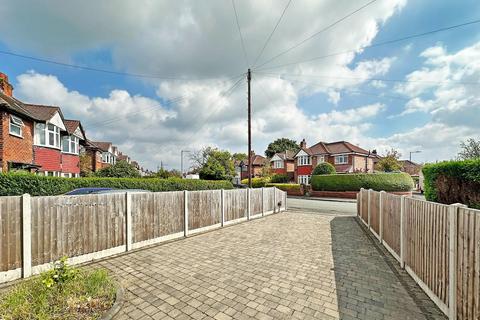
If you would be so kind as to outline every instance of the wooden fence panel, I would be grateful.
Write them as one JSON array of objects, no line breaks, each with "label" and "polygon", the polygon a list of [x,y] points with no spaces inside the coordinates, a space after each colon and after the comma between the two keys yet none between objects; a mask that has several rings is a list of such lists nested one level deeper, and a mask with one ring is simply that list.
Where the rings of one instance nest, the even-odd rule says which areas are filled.
[{"label": "wooden fence panel", "polygon": [[380,192],[374,191],[370,191],[370,225],[377,235],[379,235],[380,225]]},{"label": "wooden fence panel", "polygon": [[405,263],[416,275],[432,292],[436,296],[444,303],[448,306],[448,281],[449,275],[448,256],[449,244],[448,233],[449,229],[448,222],[448,207],[450,206],[411,198],[405,198]]},{"label": "wooden fence panel", "polygon": [[264,188],[264,204],[265,212],[270,212],[274,210],[274,200],[273,202],[274,194],[274,188]]},{"label": "wooden fence panel", "polygon": [[261,188],[257,188],[255,189],[251,189],[251,195],[250,193],[251,199],[251,215],[261,214],[263,205],[262,204],[262,190]]},{"label": "wooden fence panel", "polygon": [[39,265],[54,261],[64,256],[72,257],[104,250],[125,244],[125,194],[99,194],[97,195],[67,196],[37,197],[31,198],[32,226],[32,266]]},{"label": "wooden fence panel", "polygon": [[225,204],[225,221],[229,221],[239,219],[247,216],[247,195],[248,189],[237,189],[235,190],[224,190]]},{"label": "wooden fence panel", "polygon": [[189,230],[205,227],[220,223],[221,217],[221,190],[208,190],[206,191],[192,191],[188,193],[188,204]]},{"label": "wooden fence panel", "polygon": [[176,233],[183,231],[184,225],[184,198],[182,190],[175,192],[147,193],[131,193],[132,233],[132,242],[138,242],[148,240]]},{"label": "wooden fence panel", "polygon": [[360,191],[362,195],[361,212],[361,216],[362,220],[366,223],[368,222],[368,190],[364,190],[366,189]]},{"label": "wooden fence panel", "polygon": [[10,197],[0,197],[0,271],[4,271],[13,270],[22,266],[22,259],[21,255],[22,251],[21,244],[22,228],[21,219],[22,221],[21,212],[21,196],[12,196]]},{"label": "wooden fence panel", "polygon": [[384,197],[383,210],[382,220],[383,230],[383,240],[399,257],[400,253],[400,227],[401,205],[401,197],[396,195],[386,193]]},{"label": "wooden fence panel", "polygon": [[278,203],[281,202],[280,210],[281,208],[281,210],[285,209],[285,198],[284,196],[285,192],[279,189],[275,189],[276,197],[275,196],[277,208],[278,208]]},{"label": "wooden fence panel", "polygon": [[458,213],[457,254],[457,319],[461,320],[466,319],[480,319],[480,227],[480,210],[464,208],[460,208]]}]

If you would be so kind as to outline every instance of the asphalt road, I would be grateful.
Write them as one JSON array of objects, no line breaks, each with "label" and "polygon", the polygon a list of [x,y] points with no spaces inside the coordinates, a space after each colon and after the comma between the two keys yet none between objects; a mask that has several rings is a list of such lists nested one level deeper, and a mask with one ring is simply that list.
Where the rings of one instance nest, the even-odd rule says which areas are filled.
[{"label": "asphalt road", "polygon": [[315,200],[308,199],[294,198],[288,198],[287,204],[289,210],[303,210],[312,212],[317,213],[329,214],[352,215],[356,215],[356,202],[336,201],[327,201],[315,199]]}]

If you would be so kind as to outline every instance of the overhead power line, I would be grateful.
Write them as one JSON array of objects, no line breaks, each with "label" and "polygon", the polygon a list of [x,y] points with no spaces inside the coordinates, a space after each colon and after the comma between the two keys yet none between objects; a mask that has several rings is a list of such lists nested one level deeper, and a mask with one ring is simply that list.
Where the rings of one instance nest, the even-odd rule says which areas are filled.
[{"label": "overhead power line", "polygon": [[335,56],[340,55],[351,53],[356,53],[361,50],[382,46],[395,43],[429,35],[441,32],[463,27],[475,24],[480,23],[480,19],[478,19],[463,23],[442,28],[436,29],[421,33],[409,35],[385,41],[359,47],[359,48],[336,52],[312,58],[311,59],[298,61],[275,66],[262,68],[258,67],[258,70],[266,70],[285,67],[288,66],[306,63]]},{"label": "overhead power line", "polygon": [[262,55],[272,37],[281,21],[292,0],[289,0],[284,9],[282,13],[272,31],[268,37],[260,52],[254,61],[252,67],[254,67],[259,59]]},{"label": "overhead power line", "polygon": [[236,8],[234,0],[232,0],[232,6],[234,11],[236,22],[236,23],[240,38],[245,61],[246,63],[246,67],[250,66],[249,65],[249,62],[247,53],[245,45],[243,36],[241,30],[239,22],[238,14]]},{"label": "overhead power line", "polygon": [[306,38],[297,43],[291,47],[270,58],[258,66],[257,68],[259,68],[273,61],[294,49],[298,47],[317,36],[322,33],[333,27],[339,23],[345,20],[351,16],[377,1],[378,0],[373,0],[351,12],[339,19],[329,25],[318,31]]}]

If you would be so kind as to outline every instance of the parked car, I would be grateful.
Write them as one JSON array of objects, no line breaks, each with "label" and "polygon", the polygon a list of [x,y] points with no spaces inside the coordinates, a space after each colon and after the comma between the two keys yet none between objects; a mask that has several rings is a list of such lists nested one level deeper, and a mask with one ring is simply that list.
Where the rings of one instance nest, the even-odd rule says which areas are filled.
[{"label": "parked car", "polygon": [[95,194],[100,192],[101,191],[106,191],[113,190],[112,188],[94,187],[87,187],[83,188],[78,188],[65,193],[65,195],[80,195]]},{"label": "parked car", "polygon": [[98,194],[103,194],[120,193],[124,193],[128,192],[131,193],[149,193],[152,191],[140,189],[111,189],[109,190],[102,190],[98,192],[95,193]]}]

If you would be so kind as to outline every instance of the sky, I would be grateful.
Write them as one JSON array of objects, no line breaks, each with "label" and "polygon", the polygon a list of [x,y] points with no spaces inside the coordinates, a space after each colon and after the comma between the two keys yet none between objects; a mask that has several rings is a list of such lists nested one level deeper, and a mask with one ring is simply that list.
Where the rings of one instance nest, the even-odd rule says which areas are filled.
[{"label": "sky", "polygon": [[[180,150],[196,151],[207,145],[236,152],[247,152],[247,87],[245,73],[249,66],[252,70],[252,130],[253,150],[262,155],[269,142],[282,137],[307,141],[307,145],[344,140],[381,154],[395,147],[406,159],[413,150],[412,161],[432,162],[456,158],[461,141],[471,138],[480,139],[480,23],[473,24],[424,36],[376,46],[380,43],[480,19],[480,2],[475,0],[446,1],[370,0],[361,1],[335,0],[235,0],[235,9],[229,0],[128,1],[102,2],[88,0],[79,2],[49,1],[0,0],[0,18],[2,22],[0,37],[0,71],[8,75],[14,88],[14,96],[25,102],[61,106],[66,119],[80,119],[90,140],[110,141],[146,168],[154,170],[162,163],[167,169],[180,168]],[[101,72],[28,59],[19,55],[107,71]]]}]

